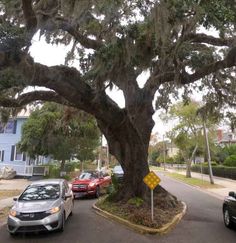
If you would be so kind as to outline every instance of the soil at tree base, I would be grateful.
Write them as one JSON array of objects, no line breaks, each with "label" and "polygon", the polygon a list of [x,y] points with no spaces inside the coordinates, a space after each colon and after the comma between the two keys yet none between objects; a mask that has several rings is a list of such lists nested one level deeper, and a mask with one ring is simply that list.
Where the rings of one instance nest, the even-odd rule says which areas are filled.
[{"label": "soil at tree base", "polygon": [[173,196],[168,194],[168,197],[172,197],[169,203],[166,198],[162,198],[159,194],[154,194],[154,221],[151,220],[151,203],[149,198],[141,203],[133,203],[129,202],[129,201],[125,203],[121,201],[119,202],[115,202],[108,199],[108,198],[97,203],[97,206],[104,210],[130,221],[130,222],[141,225],[154,228],[159,228],[168,223],[178,214],[182,211],[183,207],[182,203]]}]

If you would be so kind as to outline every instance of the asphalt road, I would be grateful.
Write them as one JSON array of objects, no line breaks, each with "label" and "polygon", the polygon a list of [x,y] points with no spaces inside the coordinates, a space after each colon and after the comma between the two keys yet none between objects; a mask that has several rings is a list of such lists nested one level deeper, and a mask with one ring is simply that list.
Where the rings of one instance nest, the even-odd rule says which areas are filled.
[{"label": "asphalt road", "polygon": [[161,175],[162,182],[161,183],[165,188],[187,203],[188,209],[186,214],[180,223],[171,232],[166,235],[142,235],[135,232],[120,224],[104,218],[96,214],[91,209],[91,205],[96,201],[92,199],[75,200],[74,214],[66,223],[65,231],[62,233],[51,233],[23,235],[20,235],[14,238],[10,237],[7,232],[5,226],[0,229],[0,242],[3,243],[14,242],[35,243],[39,242],[46,243],[72,243],[153,243],[155,242],[162,243],[231,243],[236,242],[236,230],[229,230],[223,225],[222,216],[222,201],[194,188]]}]

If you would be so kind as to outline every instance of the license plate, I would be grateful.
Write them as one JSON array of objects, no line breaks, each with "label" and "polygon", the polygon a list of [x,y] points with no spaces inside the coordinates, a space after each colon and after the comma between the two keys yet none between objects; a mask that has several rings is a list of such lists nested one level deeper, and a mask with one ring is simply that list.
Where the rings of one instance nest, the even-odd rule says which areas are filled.
[{"label": "license plate", "polygon": [[87,192],[74,192],[74,197],[81,197],[87,194],[85,193]]}]

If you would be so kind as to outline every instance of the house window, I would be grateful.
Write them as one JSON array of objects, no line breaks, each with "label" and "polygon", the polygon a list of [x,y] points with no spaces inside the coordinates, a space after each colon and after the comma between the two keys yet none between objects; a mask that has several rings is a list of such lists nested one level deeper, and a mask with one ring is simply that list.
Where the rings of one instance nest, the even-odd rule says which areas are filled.
[{"label": "house window", "polygon": [[3,123],[0,123],[0,133],[14,134],[16,133],[16,129],[17,121],[15,120],[9,120],[5,126]]},{"label": "house window", "polygon": [[23,153],[18,150],[16,146],[15,147],[14,160],[17,161],[22,161],[23,159]]},{"label": "house window", "polygon": [[15,145],[13,145],[11,151],[11,161],[26,161],[26,154],[19,151]]},{"label": "house window", "polygon": [[15,121],[12,120],[8,121],[5,127],[4,132],[5,133],[10,133],[10,134],[14,133],[14,122]]},{"label": "house window", "polygon": [[0,161],[3,162],[4,160],[4,150],[0,150]]}]

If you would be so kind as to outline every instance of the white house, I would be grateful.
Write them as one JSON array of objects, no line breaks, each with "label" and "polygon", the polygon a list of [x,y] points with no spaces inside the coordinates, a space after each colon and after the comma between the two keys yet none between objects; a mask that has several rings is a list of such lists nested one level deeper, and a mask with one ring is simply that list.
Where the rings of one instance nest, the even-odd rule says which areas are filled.
[{"label": "white house", "polygon": [[17,148],[17,144],[21,139],[21,132],[22,126],[29,116],[28,112],[21,112],[15,119],[11,118],[4,127],[0,122],[0,168],[7,166],[12,167],[16,171],[17,175],[23,176],[42,175],[46,173],[47,168],[41,165],[47,164],[49,159],[45,157],[41,156],[36,160],[29,158],[25,153],[21,153]]}]

